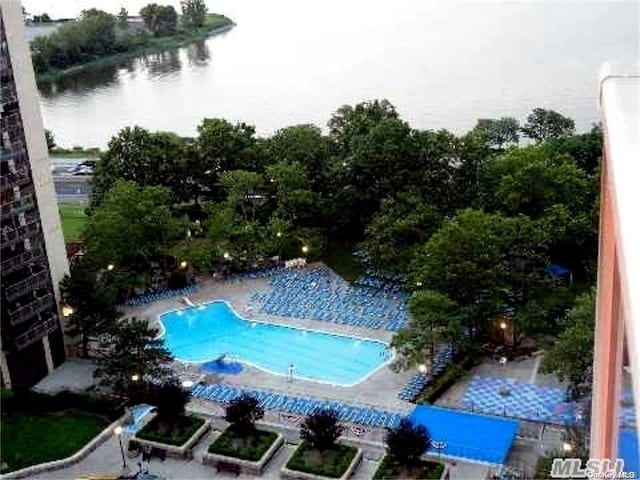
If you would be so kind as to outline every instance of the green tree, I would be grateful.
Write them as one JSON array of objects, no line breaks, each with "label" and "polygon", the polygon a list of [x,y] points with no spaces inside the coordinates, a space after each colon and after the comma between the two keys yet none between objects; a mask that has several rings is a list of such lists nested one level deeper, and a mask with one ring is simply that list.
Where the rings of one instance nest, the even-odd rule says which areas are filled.
[{"label": "green tree", "polygon": [[89,262],[85,257],[71,263],[70,274],[65,276],[60,284],[61,299],[63,304],[71,307],[72,313],[66,320],[65,332],[71,336],[80,336],[83,357],[88,357],[88,345],[91,338],[97,337],[111,328],[119,315],[116,305],[117,300],[115,291],[109,284],[106,278],[98,274],[97,270]]},{"label": "green tree", "polygon": [[602,157],[603,145],[603,134],[601,125],[593,125],[592,129],[587,133],[559,138],[554,138],[547,141],[553,151],[557,154],[568,154],[573,158],[579,168],[590,174],[594,174],[598,172]]},{"label": "green tree", "polygon": [[182,21],[185,26],[192,28],[200,28],[204,26],[207,12],[207,7],[204,0],[181,0],[182,17]]},{"label": "green tree", "polygon": [[100,10],[95,9],[83,10],[77,21],[64,23],[54,32],[46,36],[37,37],[31,44],[33,62],[36,73],[40,73],[55,69],[64,69],[74,65],[88,62],[98,57],[126,50],[128,45],[116,36],[116,17]]},{"label": "green tree", "polygon": [[173,6],[169,5],[159,5],[156,3],[152,3],[147,5],[140,10],[140,15],[148,29],[156,36],[164,36],[173,34],[176,30],[178,15]]},{"label": "green tree", "polygon": [[257,220],[258,209],[266,202],[266,196],[263,189],[264,183],[263,177],[259,174],[254,172],[242,170],[224,171],[220,176],[220,184],[226,192],[226,203],[234,212],[238,213],[245,222],[251,222]]},{"label": "green tree", "polygon": [[149,377],[161,381],[170,376],[169,364],[173,360],[162,339],[156,338],[157,332],[149,326],[147,320],[137,319],[133,317],[119,322],[106,334],[101,337],[100,349],[103,353],[97,359],[98,367],[93,375],[100,380],[101,384],[109,386],[119,393],[125,393],[138,387],[137,383]]},{"label": "green tree", "polygon": [[290,164],[298,164],[304,168],[314,191],[325,191],[327,187],[326,182],[330,160],[333,153],[333,145],[331,139],[322,135],[321,129],[313,125],[305,124],[280,129],[268,139],[266,147],[272,163],[280,161],[285,161]]},{"label": "green tree", "polygon": [[226,409],[225,420],[230,423],[230,429],[239,435],[245,437],[255,433],[255,422],[263,418],[264,414],[264,410],[259,404],[258,399],[248,394],[244,394],[234,399],[233,399]]},{"label": "green tree", "polygon": [[592,371],[593,359],[596,294],[595,289],[583,294],[577,298],[572,309],[567,312],[565,317],[560,323],[563,330],[556,338],[553,345],[543,361],[542,368],[544,372],[555,373],[560,381],[568,381],[575,396],[579,397],[590,388],[590,382]]},{"label": "green tree", "polygon": [[333,446],[342,433],[344,429],[338,422],[338,416],[336,411],[329,409],[324,409],[310,415],[302,422],[300,433],[301,438],[308,441],[315,448],[321,451],[327,450]]},{"label": "green tree", "polygon": [[515,118],[509,117],[503,117],[499,119],[479,119],[474,129],[481,134],[492,148],[502,149],[504,145],[512,143],[517,144],[519,140],[519,135],[520,127],[519,123]]},{"label": "green tree", "polygon": [[267,167],[266,174],[271,186],[275,189],[276,207],[274,213],[277,217],[287,221],[290,225],[312,226],[318,222],[318,218],[322,215],[319,196],[311,190],[311,186],[306,171],[300,163],[294,162],[280,161]]},{"label": "green tree", "polygon": [[118,17],[118,25],[121,29],[125,30],[128,29],[128,12],[126,8],[125,7],[121,7],[117,17]]},{"label": "green tree", "polygon": [[109,189],[119,180],[133,181],[140,186],[165,186],[171,190],[174,201],[184,201],[197,196],[196,180],[193,176],[190,168],[193,157],[185,141],[173,133],[165,132],[151,132],[143,128],[136,126],[124,128],[109,141],[108,148],[97,163],[92,181],[92,207],[98,206]]},{"label": "green tree", "polygon": [[431,360],[435,354],[437,345],[444,343],[458,344],[462,336],[461,316],[459,310],[459,306],[445,295],[434,290],[420,290],[413,293],[409,303],[411,319],[407,327],[394,335],[392,345],[401,355],[396,363],[396,367],[406,369],[419,364],[423,364]]},{"label": "green tree", "polygon": [[438,227],[441,220],[440,216],[429,203],[429,201],[421,197],[417,191],[401,191],[395,196],[384,199],[378,211],[373,217],[365,232],[365,241],[360,245],[367,255],[372,264],[383,270],[403,272],[407,269],[416,249],[424,244]]},{"label": "green tree", "polygon": [[515,309],[514,322],[514,331],[519,327],[526,330],[532,330],[544,324],[543,319],[549,319],[549,305],[538,300],[549,294],[552,285],[544,274],[544,268],[548,263],[548,238],[545,231],[530,219],[524,216],[510,218],[475,210],[467,209],[452,219],[445,221],[441,227],[418,252],[411,266],[413,280],[418,284],[447,296],[458,305],[464,326],[486,334],[491,332],[490,318],[498,314],[504,314],[508,307]]},{"label": "green tree", "polygon": [[429,444],[429,436],[427,430],[423,425],[415,424],[408,418],[403,418],[397,426],[388,430],[385,439],[388,454],[395,462],[408,467],[413,467],[420,464],[422,455],[426,452]]},{"label": "green tree", "polygon": [[559,204],[566,205],[571,212],[582,211],[590,192],[590,180],[589,175],[577,167],[573,159],[566,155],[557,155],[546,145],[537,145],[524,148],[512,149],[502,156],[489,160],[482,171],[481,187],[484,204],[490,208],[500,210],[509,215],[524,214],[538,219],[545,214],[553,207]]},{"label": "green tree", "polygon": [[575,130],[575,124],[573,120],[553,110],[548,110],[541,108],[535,108],[527,118],[527,120],[521,129],[523,134],[529,138],[539,142],[555,138],[567,137],[573,134]]},{"label": "green tree", "polygon": [[84,234],[86,254],[95,264],[104,268],[113,264],[116,268],[109,275],[118,276],[119,283],[130,287],[145,286],[150,282],[149,275],[151,262],[162,259],[165,251],[179,238],[184,230],[182,222],[172,216],[170,208],[171,195],[168,189],[161,187],[141,187],[132,182],[117,181],[99,206],[95,208],[88,220]]},{"label": "green tree", "polygon": [[176,424],[185,413],[186,405],[191,397],[190,392],[183,387],[178,378],[170,376],[160,383],[149,383],[149,399],[156,406],[158,415],[164,423],[172,424]]},{"label": "green tree", "polygon": [[384,119],[398,119],[399,117],[395,108],[387,99],[363,102],[354,106],[346,105],[339,108],[332,116],[328,123],[330,131],[330,135],[335,141],[342,152],[346,152],[353,138],[367,133]]},{"label": "green tree", "polygon": [[198,134],[196,145],[199,158],[198,165],[194,166],[193,170],[202,183],[212,189],[213,199],[220,200],[225,197],[225,191],[220,189],[218,183],[218,177],[222,172],[236,170],[260,171],[257,142],[255,136],[255,128],[244,123],[234,124],[222,119],[212,118],[206,118],[197,128]]}]

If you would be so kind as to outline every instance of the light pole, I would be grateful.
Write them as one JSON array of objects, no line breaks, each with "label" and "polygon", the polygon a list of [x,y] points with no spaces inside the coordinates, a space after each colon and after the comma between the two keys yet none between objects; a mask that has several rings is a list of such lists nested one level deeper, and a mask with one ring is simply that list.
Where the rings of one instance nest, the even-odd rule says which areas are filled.
[{"label": "light pole", "polygon": [[121,426],[117,426],[114,430],[114,434],[118,437],[121,454],[123,465],[123,469],[127,468],[126,460],[122,440],[122,436],[123,430]]},{"label": "light pole", "polygon": [[506,339],[506,331],[507,325],[505,321],[502,321],[500,324],[502,346],[505,347]]}]

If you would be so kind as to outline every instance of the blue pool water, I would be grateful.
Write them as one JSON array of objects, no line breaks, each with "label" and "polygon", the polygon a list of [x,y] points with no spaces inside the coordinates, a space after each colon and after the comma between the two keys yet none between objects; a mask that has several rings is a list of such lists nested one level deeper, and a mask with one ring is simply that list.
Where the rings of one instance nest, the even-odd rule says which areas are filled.
[{"label": "blue pool water", "polygon": [[256,322],[240,318],[226,302],[216,301],[199,307],[165,313],[159,317],[164,329],[165,344],[177,360],[199,363],[210,361],[226,354],[268,372],[285,376],[289,375],[289,366],[293,364],[293,377],[345,386],[355,385],[390,360],[391,354],[387,344],[376,341],[294,328],[281,325]]}]

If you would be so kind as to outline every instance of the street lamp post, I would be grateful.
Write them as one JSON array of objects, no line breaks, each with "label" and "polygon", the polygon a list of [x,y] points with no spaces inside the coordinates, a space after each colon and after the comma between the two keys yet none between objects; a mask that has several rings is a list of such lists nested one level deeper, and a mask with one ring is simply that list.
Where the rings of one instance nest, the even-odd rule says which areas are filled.
[{"label": "street lamp post", "polygon": [[118,437],[121,454],[123,465],[123,469],[128,467],[127,466],[126,461],[123,444],[122,441],[122,436],[123,430],[121,426],[117,426],[114,430],[114,434]]},{"label": "street lamp post", "polygon": [[502,346],[505,347],[506,341],[506,337],[505,333],[506,331],[507,325],[505,321],[502,321],[500,324]]}]

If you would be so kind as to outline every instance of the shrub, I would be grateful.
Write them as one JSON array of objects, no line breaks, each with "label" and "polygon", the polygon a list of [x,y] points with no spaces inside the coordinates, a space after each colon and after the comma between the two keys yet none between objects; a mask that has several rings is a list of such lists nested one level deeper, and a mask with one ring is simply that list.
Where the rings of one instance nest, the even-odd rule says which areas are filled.
[{"label": "shrub", "polygon": [[249,394],[244,394],[232,401],[226,410],[225,420],[231,424],[229,428],[234,432],[240,436],[247,436],[255,433],[255,422],[263,418],[264,414],[263,408],[259,406],[259,400]]},{"label": "shrub", "polygon": [[209,453],[216,453],[252,461],[257,461],[261,459],[278,437],[277,433],[266,431],[256,429],[252,435],[245,437],[238,438],[236,433],[226,429],[208,448]]},{"label": "shrub", "polygon": [[429,439],[427,429],[422,425],[417,425],[407,418],[403,418],[397,426],[388,430],[385,440],[387,445],[387,451],[389,456],[395,461],[404,465],[413,466],[420,464],[421,458],[428,446]]},{"label": "shrub", "polygon": [[182,387],[177,379],[171,379],[159,385],[150,385],[150,400],[157,408],[159,418],[163,420],[169,421],[177,419],[185,414],[185,408],[190,398],[190,392],[186,390]]},{"label": "shrub", "polygon": [[294,453],[287,463],[285,468],[301,472],[309,473],[325,477],[340,478],[348,468],[357,452],[357,448],[352,446],[337,444],[326,450],[320,452],[316,449],[307,441],[303,441],[296,449]]},{"label": "shrub", "polygon": [[307,417],[301,426],[301,430],[300,434],[303,439],[308,441],[313,447],[319,450],[325,450],[332,447],[341,434],[344,428],[338,424],[338,415],[334,410],[328,409],[318,411],[318,412]]}]

